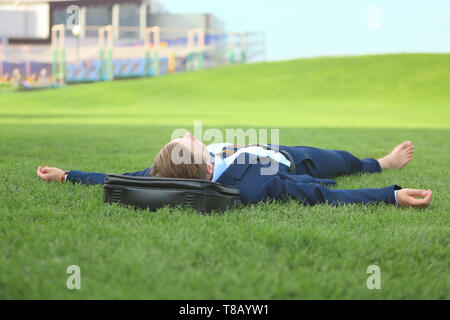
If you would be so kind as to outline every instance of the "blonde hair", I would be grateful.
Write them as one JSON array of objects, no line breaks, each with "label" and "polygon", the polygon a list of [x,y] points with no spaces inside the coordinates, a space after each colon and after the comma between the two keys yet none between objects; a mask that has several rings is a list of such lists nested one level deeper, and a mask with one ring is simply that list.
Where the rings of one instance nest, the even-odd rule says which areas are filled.
[{"label": "blonde hair", "polygon": [[[194,154],[186,146],[179,142],[174,141],[169,143],[160,150],[156,157],[151,170],[151,176],[158,177],[176,178],[197,179],[206,179],[207,172],[206,170],[207,164],[202,156],[202,160],[201,163],[194,163]],[[182,161],[178,161],[180,158]]]}]

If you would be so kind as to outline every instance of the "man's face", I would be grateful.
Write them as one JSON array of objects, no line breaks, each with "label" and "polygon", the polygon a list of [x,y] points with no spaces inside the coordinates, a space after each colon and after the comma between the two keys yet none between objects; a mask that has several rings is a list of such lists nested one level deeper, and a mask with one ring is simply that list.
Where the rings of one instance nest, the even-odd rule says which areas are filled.
[{"label": "man's face", "polygon": [[208,151],[206,145],[199,140],[195,138],[196,137],[189,132],[187,132],[184,136],[183,138],[178,138],[171,141],[177,141],[185,146],[191,151],[195,158],[196,155],[198,159],[204,159],[207,163],[211,162],[209,160],[210,156]]},{"label": "man's face", "polygon": [[193,156],[194,164],[206,164],[205,173],[198,178],[210,180],[213,178],[214,162],[211,161],[211,157],[206,145],[199,140],[194,137],[189,131],[183,137],[172,140],[169,144],[176,143],[176,146],[180,145],[184,148],[189,150],[191,154],[186,157],[184,153],[182,153],[182,159],[179,158],[180,155],[179,148],[175,147],[172,151],[171,157],[172,163],[176,164],[180,164],[179,160],[181,160],[181,163],[188,164],[192,164],[191,162],[192,158],[191,155]]}]

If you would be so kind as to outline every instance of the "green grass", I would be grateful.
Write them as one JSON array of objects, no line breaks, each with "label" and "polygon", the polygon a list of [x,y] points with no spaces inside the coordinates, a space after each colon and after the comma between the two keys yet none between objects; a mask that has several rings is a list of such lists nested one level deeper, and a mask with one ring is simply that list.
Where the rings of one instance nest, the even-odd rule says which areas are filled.
[{"label": "green grass", "polygon": [[[0,94],[0,299],[146,298],[155,299],[413,299],[450,299],[449,226],[449,192],[450,55],[389,55],[379,56],[310,59],[239,66],[148,79],[73,86],[57,90]],[[173,130],[180,127],[192,130],[194,120],[202,120],[204,128],[218,128],[224,133],[227,128],[280,128],[280,143],[347,150],[361,157],[380,157],[404,140],[412,140],[416,147],[415,159],[403,170],[337,178],[338,188],[382,187],[393,184],[416,188],[430,188],[434,192],[431,206],[424,210],[405,209],[387,205],[331,207],[326,205],[304,206],[295,201],[253,205],[221,214],[201,215],[191,210],[161,209],[155,213],[102,203],[102,186],[44,184],[34,175],[39,164],[71,169],[119,173],[140,170],[150,166],[158,150],[168,141]],[[81,267],[83,289],[70,291],[66,287],[66,267],[73,264]],[[382,290],[368,290],[366,268],[373,263],[381,267]]]}]

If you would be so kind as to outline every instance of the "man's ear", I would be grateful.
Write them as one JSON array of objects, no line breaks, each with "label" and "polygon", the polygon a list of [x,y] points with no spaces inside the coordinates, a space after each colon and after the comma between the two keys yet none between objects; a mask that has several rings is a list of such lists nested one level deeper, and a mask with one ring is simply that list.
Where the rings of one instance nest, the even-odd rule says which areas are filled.
[{"label": "man's ear", "polygon": [[214,167],[212,164],[207,164],[206,168],[207,176],[209,179],[210,180],[212,179]]}]

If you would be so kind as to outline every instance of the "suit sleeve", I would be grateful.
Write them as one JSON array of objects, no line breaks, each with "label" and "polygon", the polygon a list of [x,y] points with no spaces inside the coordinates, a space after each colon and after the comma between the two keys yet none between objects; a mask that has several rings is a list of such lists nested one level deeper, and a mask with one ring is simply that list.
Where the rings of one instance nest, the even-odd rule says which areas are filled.
[{"label": "suit sleeve", "polygon": [[[103,184],[107,174],[103,173],[93,172],[86,172],[82,171],[73,170],[68,173],[66,180],[74,183],[88,184],[90,185]],[[146,169],[141,171],[128,173],[124,173],[123,175],[134,176],[150,176],[151,167]]]},{"label": "suit sleeve", "polygon": [[335,206],[345,204],[353,204],[357,203],[364,204],[372,204],[379,203],[396,204],[395,200],[394,191],[402,188],[396,185],[383,188],[359,189],[331,189],[325,186],[315,183],[300,183],[289,180],[282,179],[278,176],[273,176],[263,185],[259,189],[256,194],[256,199],[248,199],[250,200],[263,201],[269,199],[278,199],[295,198],[300,200],[307,204],[312,205],[320,203],[328,203]]}]

